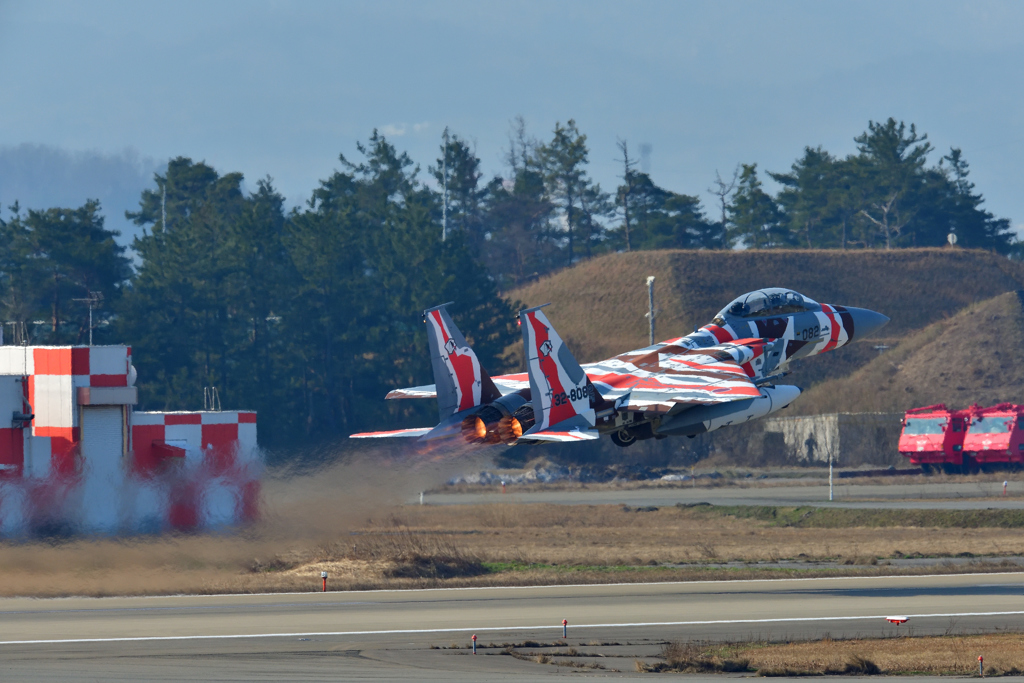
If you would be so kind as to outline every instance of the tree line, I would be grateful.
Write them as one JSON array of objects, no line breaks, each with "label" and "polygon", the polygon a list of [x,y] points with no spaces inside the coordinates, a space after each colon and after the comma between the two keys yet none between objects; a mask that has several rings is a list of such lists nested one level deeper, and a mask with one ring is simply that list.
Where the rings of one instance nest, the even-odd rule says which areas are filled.
[{"label": "tree line", "polygon": [[505,172],[486,180],[472,145],[458,135],[447,136],[424,183],[418,165],[377,132],[357,146],[358,160],[339,156],[340,169],[322,181],[302,206],[289,210],[268,177],[245,193],[242,177],[184,157],[172,159],[128,217],[143,229],[130,252],[116,242],[95,200],[78,207],[23,211],[15,202],[9,220],[0,220],[0,307],[7,343],[83,344],[93,332],[96,343],[131,343],[144,408],[195,409],[205,388],[216,386],[225,406],[259,410],[260,442],[272,446],[330,438],[407,419],[428,423],[434,408],[418,401],[382,402],[386,390],[430,381],[422,309],[447,301],[486,368],[503,369],[505,348],[516,342],[515,305],[501,296],[523,282],[600,253],[649,249],[808,248],[890,248],[942,245],[953,232],[961,245],[1020,255],[1007,221],[987,213],[956,148],[929,167],[930,142],[911,125],[872,122],[856,140],[858,152],[840,159],[820,148],[807,148],[788,172],[768,174],[782,188],[773,196],[763,188],[756,164],[741,165],[731,177],[714,179],[710,213],[698,197],[664,189],[638,168],[626,141],[620,141],[621,183],[609,193],[588,175],[588,140],[573,121],[556,125],[548,141],[532,139],[520,118],[512,125]]}]

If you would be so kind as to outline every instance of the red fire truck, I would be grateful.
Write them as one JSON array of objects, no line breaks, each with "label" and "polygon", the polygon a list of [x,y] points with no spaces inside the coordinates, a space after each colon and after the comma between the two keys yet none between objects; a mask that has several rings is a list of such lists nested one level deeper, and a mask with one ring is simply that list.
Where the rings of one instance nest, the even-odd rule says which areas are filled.
[{"label": "red fire truck", "polygon": [[975,411],[971,418],[963,443],[963,451],[971,460],[973,465],[983,470],[995,469],[1012,465],[1018,466],[1024,459],[1024,422],[1020,418],[1024,407],[1006,402],[992,407]]},{"label": "red fire truck", "polygon": [[939,468],[948,473],[957,473],[965,471],[964,444],[967,428],[973,413],[978,409],[976,405],[964,410],[949,410],[944,403],[908,410],[903,419],[903,428],[899,441],[899,452],[913,464],[921,466],[923,472],[927,474]]}]

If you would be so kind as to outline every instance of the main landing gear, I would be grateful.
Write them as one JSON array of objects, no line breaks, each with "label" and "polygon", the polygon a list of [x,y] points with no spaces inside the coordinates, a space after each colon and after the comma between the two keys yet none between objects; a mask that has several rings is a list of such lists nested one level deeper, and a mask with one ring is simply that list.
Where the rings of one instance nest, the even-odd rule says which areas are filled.
[{"label": "main landing gear", "polygon": [[611,440],[617,445],[621,447],[627,447],[639,440],[644,440],[652,438],[661,439],[667,438],[667,435],[654,433],[654,425],[650,422],[646,422],[632,427],[623,427],[611,434]]}]

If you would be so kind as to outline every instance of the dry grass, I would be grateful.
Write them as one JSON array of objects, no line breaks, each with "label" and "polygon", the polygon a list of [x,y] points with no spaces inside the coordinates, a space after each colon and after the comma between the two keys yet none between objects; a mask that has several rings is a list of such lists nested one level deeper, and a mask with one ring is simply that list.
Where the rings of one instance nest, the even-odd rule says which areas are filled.
[{"label": "dry grass", "polygon": [[[993,253],[960,249],[908,249],[891,251],[787,250],[707,251],[650,251],[605,255],[566,269],[509,293],[510,297],[530,306],[553,302],[549,315],[580,361],[595,361],[646,344],[646,276],[657,276],[658,336],[665,339],[692,331],[695,324],[704,324],[733,298],[745,292],[768,286],[792,287],[817,301],[863,307],[882,312],[892,318],[883,335],[895,341],[932,323],[951,316],[967,305],[1024,287],[1024,266]],[[826,378],[843,376],[875,356],[869,345],[855,345],[823,359],[812,359],[801,367],[801,384],[807,386]],[[522,351],[512,348],[513,357]]]},{"label": "dry grass", "polygon": [[[965,553],[976,555],[1007,555],[1024,553],[1024,538],[1017,527],[999,528],[1000,518],[979,524],[970,510],[932,526],[909,526],[926,523],[930,511],[880,511],[889,521],[868,519],[872,511],[831,509],[816,512],[827,519],[818,526],[779,525],[778,516],[751,513],[738,517],[722,513],[722,509],[709,506],[671,507],[648,511],[609,505],[577,506],[507,503],[473,506],[406,506],[397,514],[403,525],[415,530],[453,534],[465,552],[488,562],[549,565],[559,567],[637,566],[714,561],[769,561],[787,558],[810,560],[905,556],[950,557]],[[797,510],[796,517],[806,517],[812,509]],[[861,526],[845,528],[843,518]],[[905,517],[907,526],[891,526]],[[837,535],[833,529],[844,526],[844,533]],[[792,513],[780,507],[781,515]]]},{"label": "dry grass", "polygon": [[[421,483],[416,471],[362,470],[356,465],[273,483],[268,487],[270,510],[267,521],[239,537],[209,535],[54,543],[0,543],[0,594],[37,596],[246,592],[319,590],[321,571],[328,571],[331,590],[444,586],[528,585],[703,579],[772,578],[793,572],[745,565],[727,569],[705,568],[705,563],[793,560],[831,560],[842,567],[807,570],[802,575],[866,575],[1000,570],[999,563],[895,570],[884,559],[907,556],[944,557],[1024,554],[1024,515],[1015,511],[916,512],[823,509],[675,507],[634,509],[616,505],[570,506],[508,502],[471,506],[394,506],[385,491],[405,497]],[[374,496],[346,496],[348,487],[375,481],[378,477],[388,484]]]},{"label": "dry grass", "polygon": [[349,543],[350,532],[364,526],[370,517],[386,518],[394,506],[458,470],[483,464],[465,460],[453,462],[416,462],[411,456],[396,462],[394,453],[367,448],[366,460],[352,460],[306,474],[279,473],[264,482],[263,522],[236,535],[203,534],[117,539],[82,539],[67,541],[0,542],[0,596],[26,595],[45,596],[246,592],[307,590],[319,584],[319,569],[313,581],[312,574],[295,568],[320,559],[338,562],[339,585],[358,586],[377,580],[389,568],[397,567],[404,559],[394,558],[394,567],[364,555],[342,558],[330,553],[340,543]]},{"label": "dry grass", "polygon": [[[715,457],[721,459],[716,463],[701,462],[701,467],[694,470],[699,478],[686,481],[664,481],[659,479],[598,482],[581,482],[566,480],[547,483],[534,482],[507,485],[507,493],[513,497],[518,493],[549,491],[625,491],[655,489],[676,490],[703,489],[770,489],[796,487],[828,486],[828,471],[826,467],[784,469],[776,468],[770,471],[772,479],[764,480],[746,476],[747,471],[765,473],[766,469],[732,469],[734,465],[720,455]],[[898,486],[938,484],[957,484],[965,486],[957,498],[969,492],[972,498],[984,498],[999,499],[1024,497],[1024,492],[1010,490],[1007,496],[1002,496],[1001,485],[1006,479],[1015,482],[1021,479],[1019,474],[1007,470],[987,473],[946,475],[940,472],[927,476],[919,474],[890,476],[862,476],[836,477],[834,481],[838,490],[847,490],[839,487],[875,485]],[[500,485],[460,484],[443,485],[430,489],[426,493],[465,493],[469,494],[494,493],[500,490]],[[698,476],[712,471],[719,472],[722,476],[716,479]],[[922,492],[920,498],[939,499],[937,495]],[[860,496],[853,498],[843,495],[844,500],[870,500]],[[900,466],[908,466],[905,459],[901,458]]]},{"label": "dry grass", "polygon": [[912,407],[944,402],[955,407],[965,407],[975,401],[985,406],[1005,401],[1024,402],[1024,316],[1021,298],[1013,291],[969,307],[947,320],[937,322],[904,340],[898,347],[879,356],[848,377],[833,380],[810,389],[792,408],[799,412],[810,413],[871,411],[902,412]]},{"label": "dry grass", "polygon": [[730,648],[731,656],[747,660],[751,669],[757,669],[760,675],[793,675],[850,673],[855,674],[889,674],[976,675],[978,671],[978,655],[985,657],[985,676],[1020,675],[1024,670],[1024,638],[1019,634],[1001,633],[985,635],[842,640],[825,639],[817,641]]}]

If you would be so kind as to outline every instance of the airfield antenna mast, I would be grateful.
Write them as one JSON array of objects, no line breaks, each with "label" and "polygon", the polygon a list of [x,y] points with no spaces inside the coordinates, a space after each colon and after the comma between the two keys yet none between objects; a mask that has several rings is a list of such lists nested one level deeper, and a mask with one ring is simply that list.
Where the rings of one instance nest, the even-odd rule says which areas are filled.
[{"label": "airfield antenna mast", "polygon": [[448,190],[447,177],[447,159],[449,140],[448,126],[445,127],[443,135],[444,142],[442,164],[443,198],[442,231],[442,242],[446,241],[447,229]]},{"label": "airfield antenna mast", "polygon": [[103,297],[101,292],[89,292],[89,296],[86,298],[73,299],[73,301],[86,303],[88,305],[89,315],[89,346],[93,346],[93,309],[101,303]]},{"label": "airfield antenna mast", "polygon": [[649,320],[649,345],[653,346],[655,342],[655,317],[654,294],[654,288],[655,276],[649,276],[646,281],[648,291],[649,307],[649,311],[646,316]]}]

